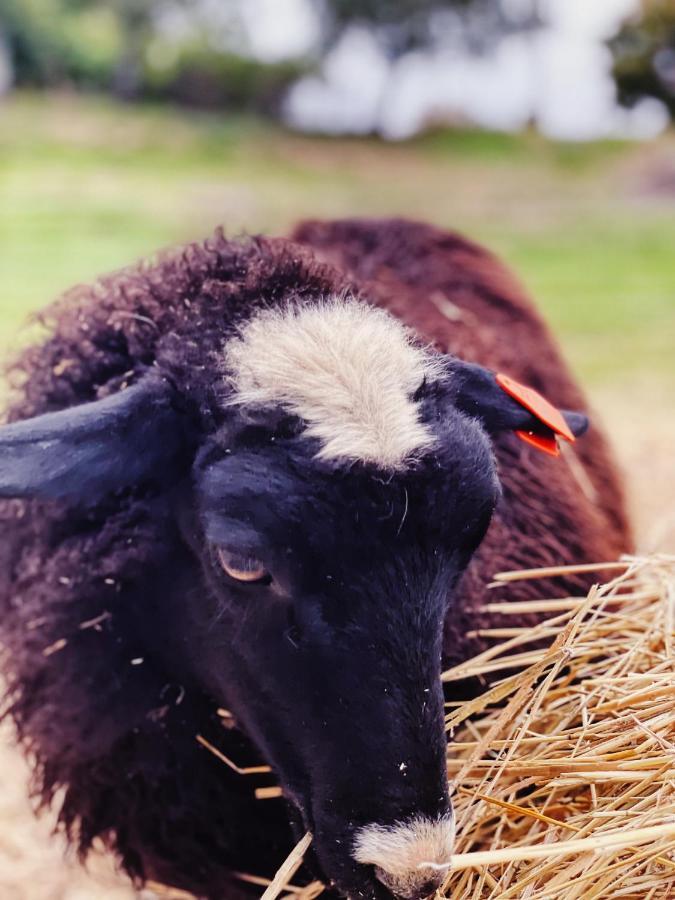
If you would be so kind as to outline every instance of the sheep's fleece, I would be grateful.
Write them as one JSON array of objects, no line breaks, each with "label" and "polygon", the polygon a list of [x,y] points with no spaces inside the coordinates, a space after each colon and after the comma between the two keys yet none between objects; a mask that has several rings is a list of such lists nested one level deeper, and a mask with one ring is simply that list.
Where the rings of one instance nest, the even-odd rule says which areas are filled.
[{"label": "sheep's fleece", "polygon": [[[5,683],[4,712],[12,719],[33,770],[33,793],[43,804],[57,803],[61,828],[84,856],[94,843],[106,845],[139,883],[148,877],[214,898],[254,897],[257,891],[231,878],[232,869],[269,877],[295,843],[282,801],[256,801],[252,789],[262,781],[237,775],[195,741],[198,734],[244,765],[265,763],[249,740],[236,729],[227,729],[210,695],[191,682],[190,672],[166,664],[166,653],[161,651],[163,613],[145,600],[160,587],[184,552],[162,491],[151,484],[121,490],[91,506],[11,499],[0,502],[0,637]],[[198,433],[214,433],[226,411],[223,351],[252,311],[294,305],[298,310],[321,299],[350,296],[385,309],[413,330],[422,344],[508,374],[540,391],[561,409],[588,408],[547,329],[517,281],[489,252],[456,234],[404,220],[349,220],[301,223],[289,238],[226,238],[223,232],[69,291],[41,314],[42,336],[7,368],[13,395],[7,420],[15,421],[112,395],[154,370],[172,382]],[[480,611],[491,575],[498,570],[614,558],[631,546],[617,475],[601,431],[594,427],[562,459],[547,458],[505,432],[493,441],[503,493],[491,527],[457,589],[462,601],[445,618],[444,665],[454,664],[483,646],[467,633],[507,621]],[[520,582],[508,590],[510,600],[578,593],[588,585],[580,575],[552,581]],[[408,444],[376,450],[399,460]],[[407,443],[425,440],[414,432]]]}]

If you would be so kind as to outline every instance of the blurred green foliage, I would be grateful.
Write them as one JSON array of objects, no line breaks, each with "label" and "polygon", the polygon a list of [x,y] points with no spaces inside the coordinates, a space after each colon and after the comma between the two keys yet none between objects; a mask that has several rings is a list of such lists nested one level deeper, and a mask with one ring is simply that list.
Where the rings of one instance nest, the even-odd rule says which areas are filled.
[{"label": "blurred green foliage", "polygon": [[16,83],[24,85],[43,86],[68,83],[89,87],[107,87],[110,81],[110,75],[121,52],[122,39],[117,20],[111,10],[104,5],[88,10],[72,9],[60,0],[0,0],[0,29],[9,48]]},{"label": "blurred green foliage", "polygon": [[[439,15],[454,11],[453,28],[465,29],[467,44],[486,44],[505,31],[533,25],[536,0],[525,0],[516,7],[502,0],[314,0],[321,24],[322,38],[309,58],[273,63],[256,61],[247,52],[240,10],[234,0],[222,0],[218,12],[217,37],[209,27],[209,6],[197,0],[0,0],[0,33],[8,43],[18,86],[73,86],[106,90],[125,99],[162,99],[190,105],[275,113],[288,86],[306,71],[319,65],[322,57],[350,26],[358,25],[373,29],[381,47],[393,58],[411,49],[430,45],[438,38]],[[164,27],[168,18],[180,21],[179,30]]]},{"label": "blurred green foliage", "polygon": [[631,105],[643,97],[654,97],[666,104],[672,115],[675,115],[675,3],[671,0],[650,0],[643,5],[642,13],[627,22],[610,44],[614,59],[614,75],[620,99],[624,104]]},{"label": "blurred green foliage", "polygon": [[200,43],[187,44],[178,50],[164,46],[157,39],[151,46],[144,63],[142,79],[143,93],[147,98],[166,100],[197,107],[216,108],[275,113],[289,86],[300,77],[307,67],[300,61],[290,61],[262,64],[252,59],[221,51],[216,51]]},{"label": "blurred green foliage", "polygon": [[6,0],[0,0],[0,30],[10,49],[16,83],[21,86],[49,87],[66,85],[108,91],[122,98],[166,100],[198,107],[215,107],[273,113],[289,85],[306,70],[307,62],[300,60],[268,64],[210,45],[206,35],[188,33],[184,39],[172,40],[155,27],[154,15],[162,8],[162,0]]}]

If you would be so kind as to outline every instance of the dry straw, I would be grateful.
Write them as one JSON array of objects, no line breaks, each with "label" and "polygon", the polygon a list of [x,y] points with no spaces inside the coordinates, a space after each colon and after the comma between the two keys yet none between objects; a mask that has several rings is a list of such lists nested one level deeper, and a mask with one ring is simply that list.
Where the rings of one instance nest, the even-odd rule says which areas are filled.
[{"label": "dry straw", "polygon": [[[457,820],[457,845],[443,895],[454,900],[602,900],[615,897],[654,900],[675,895],[675,557],[661,555],[596,566],[600,574],[620,572],[609,583],[593,588],[587,597],[508,603],[509,587],[515,580],[565,574],[571,567],[503,573],[493,581],[495,599],[488,607],[501,613],[540,612],[547,616],[537,628],[504,628],[484,634],[500,641],[495,647],[443,674],[445,682],[489,674],[492,687],[473,701],[449,706],[446,724],[450,735],[448,768]],[[264,897],[317,897],[322,888],[315,882],[304,890],[289,883],[311,838],[307,834],[272,883],[255,879],[267,887]]]},{"label": "dry straw", "polygon": [[[498,646],[445,674],[447,682],[470,674],[504,678],[475,701],[451,709],[446,720],[451,735],[449,773],[456,786],[457,846],[445,891],[449,897],[531,900],[568,900],[618,897],[653,900],[675,895],[675,557],[626,558],[613,581],[592,590],[586,598],[566,598],[557,604],[540,600],[539,609],[549,615],[536,629],[504,629]],[[495,578],[495,603],[503,614],[523,604],[507,605],[509,585],[519,579],[558,573],[534,571],[502,574]],[[530,649],[544,638],[549,642],[549,650]],[[526,665],[513,676],[514,667]]]}]

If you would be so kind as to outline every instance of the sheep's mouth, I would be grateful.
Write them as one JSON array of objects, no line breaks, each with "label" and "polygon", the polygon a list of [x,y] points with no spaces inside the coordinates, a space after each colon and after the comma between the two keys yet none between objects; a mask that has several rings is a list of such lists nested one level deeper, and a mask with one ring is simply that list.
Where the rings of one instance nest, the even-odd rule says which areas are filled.
[{"label": "sheep's mouth", "polygon": [[[395,896],[376,878],[374,866],[357,866],[358,872],[355,878],[356,883],[352,888],[348,889],[339,884],[328,874],[321,861],[316,843],[312,842],[304,855],[303,865],[312,878],[326,885],[332,897],[343,897],[354,900],[394,900]],[[299,841],[307,832],[315,835],[316,829],[308,808],[294,794],[286,793],[289,822],[295,842]]]}]

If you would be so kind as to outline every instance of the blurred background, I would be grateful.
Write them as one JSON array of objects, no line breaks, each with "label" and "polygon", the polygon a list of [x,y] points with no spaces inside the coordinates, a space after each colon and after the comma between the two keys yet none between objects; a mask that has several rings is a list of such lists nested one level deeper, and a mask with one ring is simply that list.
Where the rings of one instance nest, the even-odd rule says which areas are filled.
[{"label": "blurred background", "polygon": [[[549,319],[612,438],[627,477],[640,549],[675,550],[675,131],[675,1],[665,0],[0,0],[0,353],[29,338],[25,317],[74,282],[90,279],[168,244],[205,236],[221,222],[230,234],[261,231],[280,234],[301,216],[408,215],[464,231],[501,254],[520,276]],[[23,769],[8,748],[0,751],[0,897],[35,900],[135,897],[104,863],[95,878],[67,863],[47,821],[35,825],[29,814]]]}]

